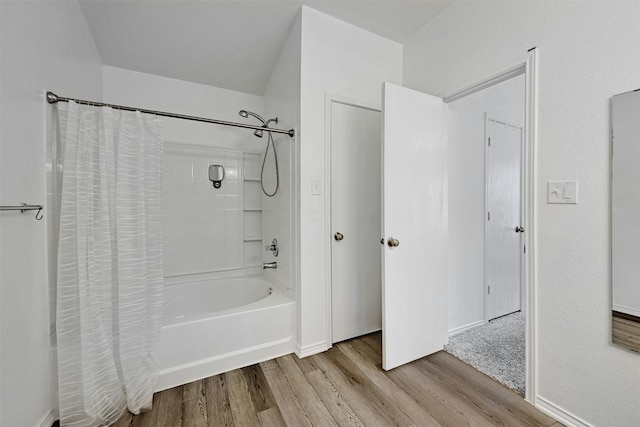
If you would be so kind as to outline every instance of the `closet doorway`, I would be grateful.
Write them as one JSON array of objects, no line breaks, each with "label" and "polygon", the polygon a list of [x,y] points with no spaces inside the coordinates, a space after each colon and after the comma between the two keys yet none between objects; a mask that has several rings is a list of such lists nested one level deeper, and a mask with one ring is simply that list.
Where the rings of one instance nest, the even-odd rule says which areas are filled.
[{"label": "closet doorway", "polygon": [[334,343],[380,330],[382,326],[380,233],[381,225],[381,112],[374,108],[353,103],[340,101],[328,98],[330,119],[329,129],[331,207],[330,212],[332,236],[331,241],[331,338]]},{"label": "closet doorway", "polygon": [[[382,115],[373,107],[327,98],[327,160],[330,191],[328,208],[331,272],[330,326],[332,343],[382,329],[382,369],[388,370],[440,350],[446,342],[446,285],[445,196],[443,121],[444,106],[441,98],[394,84],[384,82],[382,97]],[[344,245],[351,236],[352,245]]]}]

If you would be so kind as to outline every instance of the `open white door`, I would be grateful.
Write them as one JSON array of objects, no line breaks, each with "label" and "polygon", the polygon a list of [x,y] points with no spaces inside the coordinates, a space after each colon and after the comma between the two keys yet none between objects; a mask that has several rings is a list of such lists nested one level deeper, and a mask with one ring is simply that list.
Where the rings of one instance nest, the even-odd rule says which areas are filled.
[{"label": "open white door", "polygon": [[382,261],[383,349],[383,369],[388,370],[442,349],[447,339],[447,256],[444,209],[445,159],[443,135],[443,99],[388,83],[383,85],[383,231],[384,241]]}]

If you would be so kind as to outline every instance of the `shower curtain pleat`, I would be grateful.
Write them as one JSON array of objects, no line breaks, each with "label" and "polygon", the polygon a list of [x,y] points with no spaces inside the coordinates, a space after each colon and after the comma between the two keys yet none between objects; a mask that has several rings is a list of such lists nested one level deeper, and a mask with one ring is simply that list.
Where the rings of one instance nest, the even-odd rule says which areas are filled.
[{"label": "shower curtain pleat", "polygon": [[150,408],[157,374],[156,353],[161,325],[163,294],[161,194],[162,150],[159,119],[136,112],[115,111],[107,107],[98,108],[70,103],[58,106],[60,124],[62,176],[57,288],[57,318],[59,397],[61,426],[101,426],[115,422],[127,408],[134,414]]}]

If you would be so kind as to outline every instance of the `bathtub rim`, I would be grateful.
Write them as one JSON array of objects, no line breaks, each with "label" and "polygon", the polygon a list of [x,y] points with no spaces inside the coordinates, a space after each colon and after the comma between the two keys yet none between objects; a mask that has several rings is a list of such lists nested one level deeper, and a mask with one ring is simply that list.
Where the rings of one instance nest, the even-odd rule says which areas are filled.
[{"label": "bathtub rim", "polygon": [[289,304],[295,304],[295,300],[291,294],[272,282],[262,275],[254,275],[250,276],[241,276],[229,277],[215,280],[205,279],[177,284],[171,286],[188,286],[194,284],[200,284],[203,282],[218,281],[222,282],[227,279],[235,279],[239,280],[243,279],[258,280],[265,283],[272,289],[272,293],[261,299],[249,303],[223,310],[212,312],[201,313],[192,315],[186,315],[182,318],[169,321],[163,319],[162,328],[167,328],[197,322],[201,322],[220,317],[237,315],[248,312],[262,310]]},{"label": "bathtub rim", "polygon": [[249,268],[242,268],[208,272],[204,273],[195,273],[186,275],[170,276],[163,277],[163,283],[165,287],[169,287],[186,283],[233,278],[248,278],[258,276],[278,287],[284,292],[295,299],[295,286],[289,286],[270,271],[257,267],[251,267]]},{"label": "bathtub rim", "polygon": [[263,276],[263,270],[258,267],[252,267],[250,268],[241,268],[207,272],[201,273],[196,273],[180,275],[165,276],[163,279],[164,285],[168,287],[181,284],[194,282],[236,278],[259,276],[266,278],[266,275]]}]

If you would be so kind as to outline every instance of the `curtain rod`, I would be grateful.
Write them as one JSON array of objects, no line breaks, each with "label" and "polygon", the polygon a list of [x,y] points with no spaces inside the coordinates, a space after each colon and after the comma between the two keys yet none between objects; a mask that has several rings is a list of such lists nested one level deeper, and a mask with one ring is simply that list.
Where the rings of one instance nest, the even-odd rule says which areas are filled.
[{"label": "curtain rod", "polygon": [[67,102],[72,101],[81,104],[102,107],[108,107],[119,110],[132,111],[138,111],[142,113],[174,118],[196,121],[243,128],[255,130],[261,130],[276,133],[285,134],[293,138],[295,134],[293,129],[287,130],[272,128],[267,128],[260,126],[219,120],[178,114],[166,112],[117,105],[91,101],[62,97],[57,95],[52,92],[47,92],[47,99],[48,103],[53,104],[59,102]]}]

